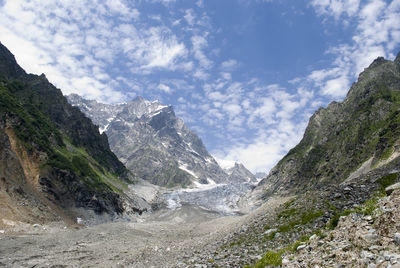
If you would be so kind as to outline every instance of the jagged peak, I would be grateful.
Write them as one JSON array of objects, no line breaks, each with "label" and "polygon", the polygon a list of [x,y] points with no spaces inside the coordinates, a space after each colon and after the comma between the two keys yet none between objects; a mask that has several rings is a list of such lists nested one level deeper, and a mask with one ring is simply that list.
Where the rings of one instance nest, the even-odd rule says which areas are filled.
[{"label": "jagged peak", "polygon": [[385,58],[381,56],[378,57],[370,64],[368,68],[373,68],[382,64],[388,61],[386,60],[385,59]]},{"label": "jagged peak", "polygon": [[0,77],[2,76],[6,78],[7,79],[12,78],[16,78],[22,75],[25,75],[26,73],[17,63],[14,55],[0,42]]}]

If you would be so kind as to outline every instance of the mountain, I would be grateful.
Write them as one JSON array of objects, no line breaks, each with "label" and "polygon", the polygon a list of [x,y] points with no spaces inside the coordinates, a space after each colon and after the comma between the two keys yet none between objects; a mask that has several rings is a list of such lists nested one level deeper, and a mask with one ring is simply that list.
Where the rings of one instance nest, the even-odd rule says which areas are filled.
[{"label": "mountain", "polygon": [[268,174],[264,172],[258,172],[253,175],[258,179],[261,179],[267,176]]},{"label": "mountain", "polygon": [[224,169],[226,173],[230,176],[230,179],[239,182],[251,182],[253,183],[257,181],[256,176],[251,173],[243,164],[235,162],[234,166],[229,168]]},{"label": "mountain", "polygon": [[331,102],[327,108],[321,108],[311,117],[302,139],[299,144],[289,151],[287,155],[270,171],[268,176],[261,181],[259,186],[255,191],[267,196],[273,193],[289,193],[294,191],[316,189],[328,185],[336,185],[354,180],[360,176],[378,168],[383,169],[386,165],[388,173],[392,168],[389,164],[400,155],[399,137],[400,131],[400,55],[394,61],[386,60],[380,56],[373,63],[360,74],[357,82],[352,85],[345,99],[341,102]]},{"label": "mountain", "polygon": [[99,126],[100,130],[105,132],[109,139],[111,149],[126,166],[131,171],[139,177],[157,185],[172,187],[173,186],[185,186],[194,183],[206,184],[211,183],[232,182],[244,179],[238,174],[231,178],[223,171],[207,150],[198,136],[185,125],[182,119],[177,118],[172,107],[163,105],[157,101],[151,102],[139,97],[127,103],[114,105],[99,103],[93,100],[86,100],[75,94],[67,96],[70,103],[79,108]]},{"label": "mountain", "polygon": [[[352,85],[345,99],[341,102],[333,102],[326,107],[318,109],[311,118],[300,143],[287,153],[260,183],[250,192],[240,198],[239,205],[241,211],[248,212],[258,207],[252,215],[255,219],[245,221],[240,230],[227,237],[217,248],[223,248],[226,256],[240,256],[240,260],[226,261],[214,261],[212,265],[227,266],[254,264],[246,267],[263,267],[352,266],[360,267],[386,265],[397,261],[399,237],[395,215],[400,195],[400,52],[394,61],[378,58],[361,73],[356,83]],[[203,253],[202,261],[206,261],[212,255]],[[256,259],[252,256],[264,256]]]},{"label": "mountain", "polygon": [[122,213],[128,210],[140,211],[150,208],[143,200],[132,194],[126,194],[127,184],[131,184],[135,179],[109,148],[107,136],[99,133],[98,128],[78,109],[70,105],[60,91],[47,80],[44,74],[39,76],[27,73],[18,65],[10,51],[0,43],[0,202],[3,216],[16,217],[20,219],[32,219],[41,215],[48,220],[59,217],[74,218],[80,213],[80,209],[91,210],[99,214],[104,213],[112,215]]}]

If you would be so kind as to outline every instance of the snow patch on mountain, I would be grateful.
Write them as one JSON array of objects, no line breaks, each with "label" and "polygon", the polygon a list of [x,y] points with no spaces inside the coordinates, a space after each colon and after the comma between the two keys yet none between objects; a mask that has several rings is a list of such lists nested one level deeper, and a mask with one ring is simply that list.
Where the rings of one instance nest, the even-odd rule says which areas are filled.
[{"label": "snow patch on mountain", "polygon": [[179,168],[184,171],[188,173],[194,177],[197,178],[199,177],[192,171],[188,169],[186,165],[180,165]]}]

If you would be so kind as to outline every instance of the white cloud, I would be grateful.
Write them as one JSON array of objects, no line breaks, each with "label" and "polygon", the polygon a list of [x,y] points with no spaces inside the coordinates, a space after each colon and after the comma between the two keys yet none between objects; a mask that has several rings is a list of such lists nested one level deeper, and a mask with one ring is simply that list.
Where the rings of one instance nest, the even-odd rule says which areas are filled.
[{"label": "white cloud", "polygon": [[170,33],[167,28],[159,27],[152,27],[144,32],[140,39],[124,39],[124,50],[127,54],[134,62],[138,67],[136,70],[150,70],[154,68],[164,68],[173,69],[178,68],[176,64],[178,59],[186,56],[186,49],[183,43],[178,43],[176,36]]},{"label": "white cloud", "polygon": [[232,103],[229,103],[222,106],[222,110],[224,110],[230,117],[234,117],[241,113],[242,109],[240,105]]},{"label": "white cloud", "polygon": [[158,89],[166,93],[171,94],[172,92],[171,88],[168,86],[164,84],[159,84],[158,87]]},{"label": "white cloud", "polygon": [[221,63],[221,68],[225,70],[231,70],[235,68],[236,66],[237,68],[238,62],[236,60],[232,59],[225,61]]},{"label": "white cloud", "polygon": [[236,162],[232,160],[227,160],[215,158],[215,159],[220,166],[224,169],[228,169],[234,167]]},{"label": "white cloud", "polygon": [[195,18],[196,18],[192,9],[189,9],[185,11],[185,13],[184,18],[189,25],[193,26],[193,25],[195,22]]},{"label": "white cloud", "polygon": [[311,0],[311,4],[319,15],[329,15],[334,16],[337,21],[342,15],[351,16],[355,15],[359,9],[360,1],[361,0]]},{"label": "white cloud", "polygon": [[196,35],[191,38],[191,39],[193,47],[193,52],[194,56],[199,62],[202,68],[207,69],[209,69],[213,64],[213,62],[209,59],[207,57],[204,53],[203,50],[204,49],[208,46],[208,42],[207,41],[204,37],[199,35]]},{"label": "white cloud", "polygon": [[[400,0],[394,0],[389,3],[381,0],[371,0],[367,2],[363,2],[356,0],[328,0],[318,1],[314,0],[311,4],[319,15],[324,16],[328,18],[332,16],[337,19],[342,16],[352,17],[356,24],[352,41],[352,43],[338,45],[329,49],[327,52],[335,57],[334,64],[329,68],[319,70],[315,70],[305,79],[315,87],[320,88],[320,94],[330,96],[336,99],[340,99],[345,96],[350,86],[350,82],[355,80],[356,76],[366,68],[377,56],[392,57],[395,55],[388,53],[400,44],[400,8]],[[294,84],[301,83],[302,79],[293,80]]]},{"label": "white cloud", "polygon": [[220,74],[222,75],[220,76],[226,80],[231,80],[232,78],[232,77],[231,73],[227,72],[221,72]]},{"label": "white cloud", "polygon": [[262,120],[266,125],[274,123],[274,118],[273,120],[276,110],[277,112],[277,107],[274,100],[271,98],[261,98],[261,99],[257,101],[262,104],[260,105],[254,109],[254,110],[250,115],[249,120],[249,124],[250,124],[254,123],[257,119]]},{"label": "white cloud", "polygon": [[125,20],[129,20],[130,18],[137,19],[139,18],[140,14],[140,12],[136,9],[130,9],[123,1],[117,0],[107,0],[106,3],[107,8],[113,13],[125,15],[122,18]]},{"label": "white cloud", "polygon": [[282,122],[282,131],[274,130],[268,131],[264,134],[258,136],[255,140],[250,143],[236,144],[229,148],[223,151],[214,151],[213,153],[219,161],[227,159],[228,160],[243,163],[248,169],[254,173],[257,172],[264,172],[268,171],[286,154],[288,150],[295,146],[300,140],[305,127],[305,123],[298,124],[295,128],[289,124],[285,126]]},{"label": "white cloud", "polygon": [[[124,101],[124,95],[118,92],[118,87],[127,84],[120,79],[115,79],[109,73],[109,68],[115,64],[115,59],[122,57],[128,58],[131,62],[125,62],[127,70],[142,74],[148,74],[160,69],[171,71],[189,71],[193,69],[193,63],[186,60],[188,54],[184,43],[165,26],[153,27],[131,22],[140,20],[140,12],[125,0],[110,0],[98,2],[95,8],[87,8],[88,1],[59,2],[34,0],[26,1],[5,0],[0,7],[0,40],[12,50],[21,66],[29,72],[38,74],[44,72],[50,81],[63,90],[65,94],[73,92],[81,94],[89,98],[104,101]],[[110,98],[106,95],[114,91],[114,97]],[[116,18],[112,20],[110,14]]]}]

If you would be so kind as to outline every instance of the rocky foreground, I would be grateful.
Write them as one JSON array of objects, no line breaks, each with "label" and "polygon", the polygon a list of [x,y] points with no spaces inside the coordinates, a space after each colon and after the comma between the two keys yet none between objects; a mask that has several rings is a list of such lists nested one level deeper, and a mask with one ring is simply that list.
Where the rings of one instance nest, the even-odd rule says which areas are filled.
[{"label": "rocky foreground", "polygon": [[[197,254],[208,254],[209,249],[213,248],[216,241],[222,241],[229,233],[237,231],[251,217],[267,213],[288,199],[271,199],[267,206],[261,207],[255,215],[239,216],[228,216],[222,217],[215,213],[191,206],[184,206],[175,210],[161,210],[152,214],[144,215],[130,221],[107,223],[90,227],[76,226],[65,226],[59,222],[49,225],[34,225],[8,221],[1,224],[3,229],[0,233],[0,266],[11,267],[140,267],[216,267],[213,263],[214,251],[204,264]],[[241,256],[234,256],[221,252],[226,255],[226,260],[235,263]],[[258,256],[249,256],[255,261]]]},{"label": "rocky foreground", "polygon": [[[108,267],[242,267],[248,264],[257,267],[271,266],[297,267],[400,267],[400,190],[396,189],[388,196],[372,198],[356,209],[348,211],[348,215],[339,217],[337,223],[327,222],[324,227],[317,229],[313,228],[314,223],[306,222],[295,227],[301,236],[294,244],[298,236],[281,227],[275,228],[265,225],[265,218],[273,219],[280,215],[287,215],[289,210],[293,211],[288,204],[297,203],[290,198],[272,198],[263,206],[249,215],[241,216],[222,216],[194,206],[184,206],[175,210],[162,210],[127,221],[102,224],[90,227],[76,226],[65,226],[60,223],[43,225],[37,224],[32,225],[9,221],[1,223],[0,238],[0,266],[11,267],[80,267],[85,266]],[[264,226],[262,235],[256,230],[257,226]],[[249,233],[257,234],[261,241],[256,241]],[[288,245],[285,241],[292,241]]]},{"label": "rocky foreground", "polygon": [[400,267],[400,189],[388,196],[380,199],[371,215],[365,215],[358,213],[352,213],[346,216],[340,217],[337,227],[333,230],[329,232],[324,232],[322,237],[315,235],[311,236],[308,240],[297,247],[296,252],[285,256],[282,261],[282,266],[289,267],[396,267]]}]

